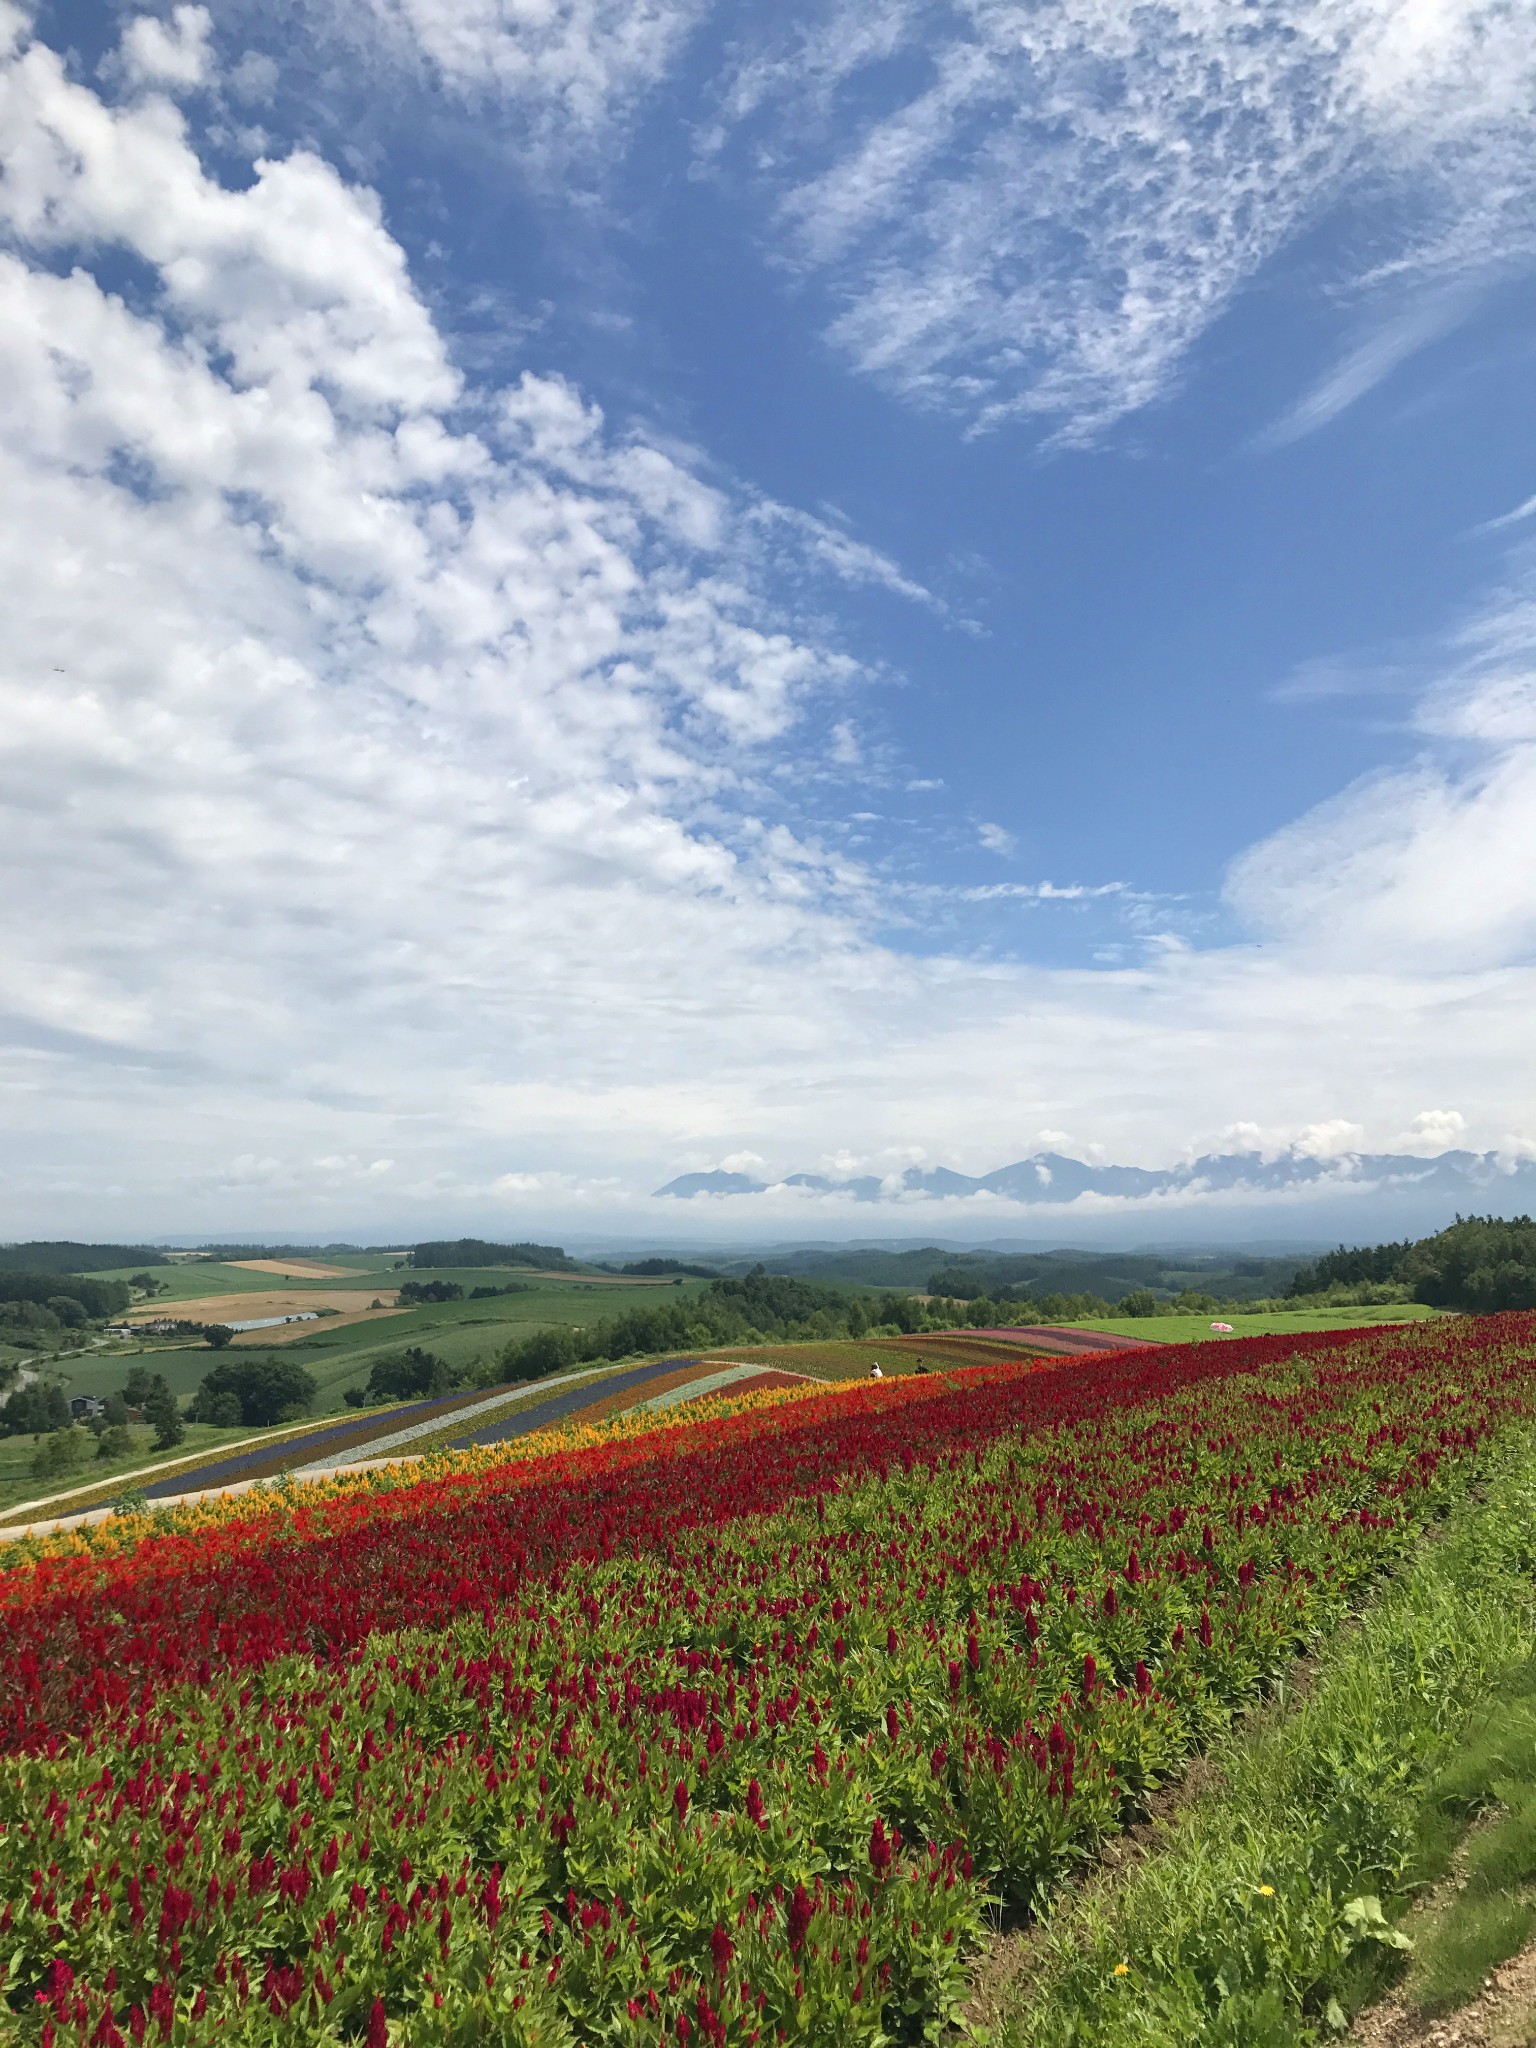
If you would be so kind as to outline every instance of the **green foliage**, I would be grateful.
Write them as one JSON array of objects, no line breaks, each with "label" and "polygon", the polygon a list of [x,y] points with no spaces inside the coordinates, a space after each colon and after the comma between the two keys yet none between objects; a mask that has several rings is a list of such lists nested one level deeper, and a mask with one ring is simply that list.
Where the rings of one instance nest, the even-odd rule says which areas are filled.
[{"label": "green foliage", "polygon": [[202,1334],[209,1347],[216,1350],[222,1350],[232,1343],[234,1332],[226,1326],[219,1324],[204,1325]]},{"label": "green foliage", "polygon": [[142,1410],[156,1386],[165,1384],[162,1376],[141,1365],[133,1365],[127,1374],[122,1393],[122,1398],[128,1407]]},{"label": "green foliage", "polygon": [[[1494,1743],[1454,1760],[1469,1712],[1505,1687],[1511,1654],[1529,1656],[1536,1643],[1530,1583],[1536,1511],[1536,1445],[1527,1434],[1488,1485],[1486,1504],[1458,1506],[1442,1541],[1426,1547],[1351,1634],[1329,1645],[1309,1697],[1217,1747],[1212,1791],[1194,1801],[1125,1883],[1110,1895],[1086,1891],[1055,1923],[1028,2008],[1010,2012],[997,2036],[1009,2048],[1181,2048],[1187,2043],[1300,2048],[1346,2026],[1345,2011],[1367,1998],[1407,1944],[1393,1920],[1405,1889],[1427,1877],[1425,1849],[1447,1856],[1446,1809],[1475,1806],[1506,1751]],[[1492,1910],[1467,1920],[1452,1968],[1465,1971],[1519,1933],[1519,1916]],[[1425,1808],[1443,1819],[1425,1830]]]},{"label": "green foliage", "polygon": [[74,1471],[85,1458],[86,1433],[66,1424],[43,1437],[33,1455],[31,1469],[34,1477],[45,1481],[63,1477]]},{"label": "green foliage", "polygon": [[[236,1421],[251,1427],[268,1426],[309,1410],[318,1390],[316,1380],[295,1360],[267,1354],[242,1354],[226,1358],[203,1378],[189,1410],[192,1421]],[[237,1412],[230,1418],[228,1396],[237,1404]]]},{"label": "green foliage", "polygon": [[106,1427],[120,1427],[127,1424],[129,1419],[127,1403],[121,1391],[113,1391],[106,1396],[103,1405],[103,1422]]},{"label": "green foliage", "polygon": [[31,1275],[70,1275],[96,1273],[137,1264],[148,1266],[166,1263],[164,1254],[148,1248],[109,1244],[96,1245],[64,1241],[35,1241],[0,1248],[0,1272],[16,1272]]},{"label": "green foliage", "polygon": [[1164,1303],[1185,1288],[1208,1294],[1231,1306],[1284,1291],[1297,1267],[1294,1258],[1232,1258],[1218,1254],[1139,1254],[1063,1252],[1014,1254],[969,1253],[934,1262],[928,1273],[927,1292],[949,1298],[1041,1303],[1052,1297],[1083,1295],[1119,1305],[1118,1314],[1137,1314],[1123,1305],[1129,1296],[1149,1293]]},{"label": "green foliage", "polygon": [[1149,1288],[1140,1288],[1124,1296],[1118,1305],[1119,1315],[1139,1318],[1156,1316],[1164,1312],[1164,1303]]},{"label": "green foliage", "polygon": [[1438,1307],[1480,1313],[1536,1307],[1536,1220],[1526,1217],[1503,1219],[1490,1216],[1462,1218],[1432,1238],[1361,1248],[1342,1247],[1297,1273],[1290,1289],[1293,1296],[1333,1295],[1334,1290],[1383,1286],[1402,1292],[1396,1296]]},{"label": "green foliage", "polygon": [[581,1329],[543,1329],[507,1345],[496,1367],[497,1378],[532,1379],[585,1362],[667,1351],[694,1352],[733,1343],[829,1338],[867,1334],[876,1315],[875,1329],[894,1334],[948,1325],[954,1319],[941,1309],[929,1311],[910,1295],[871,1298],[788,1276],[768,1274],[759,1267],[745,1276],[716,1279],[696,1296],[632,1308]]},{"label": "green foliage", "polygon": [[144,1418],[154,1429],[153,1449],[159,1450],[172,1448],[182,1441],[185,1433],[183,1420],[174,1395],[165,1380],[158,1377],[144,1404]]},{"label": "green foliage", "polygon": [[562,1248],[531,1243],[499,1244],[470,1238],[453,1241],[438,1241],[416,1245],[410,1257],[415,1269],[511,1266],[553,1270],[575,1270],[576,1264]]},{"label": "green foliage", "polygon": [[0,1407],[0,1433],[7,1436],[27,1434],[38,1435],[68,1428],[72,1424],[67,1401],[61,1388],[55,1384],[43,1385],[35,1382],[13,1392]]},{"label": "green foliage", "polygon": [[681,1262],[673,1258],[656,1256],[626,1263],[618,1269],[622,1274],[639,1277],[663,1277],[672,1275],[710,1279],[719,1277],[718,1267]]},{"label": "green foliage", "polygon": [[0,1330],[9,1333],[9,1342],[27,1344],[56,1342],[63,1331],[57,1316],[44,1303],[28,1301],[0,1301]]},{"label": "green foliage", "polygon": [[449,1281],[406,1281],[399,1287],[398,1300],[400,1305],[407,1306],[454,1301],[463,1298],[464,1290],[461,1284]]},{"label": "green foliage", "polygon": [[410,1346],[404,1350],[378,1359],[372,1365],[366,1391],[357,1405],[403,1400],[448,1392],[456,1383],[456,1377],[441,1358],[419,1346]]},{"label": "green foliage", "polygon": [[58,1272],[47,1270],[35,1271],[0,1269],[0,1302],[28,1302],[47,1307],[57,1316],[56,1302],[64,1300],[77,1304],[82,1312],[82,1319],[101,1319],[122,1313],[128,1307],[131,1297],[128,1285],[124,1281],[71,1277],[67,1292],[61,1289]]},{"label": "green foliage", "polygon": [[108,1424],[97,1437],[97,1460],[111,1462],[127,1455],[131,1447],[131,1436],[127,1427],[119,1424]]},{"label": "green foliage", "polygon": [[1410,2002],[1433,2014],[1460,2006],[1477,1996],[1489,1971],[1522,1947],[1536,1923],[1536,1905],[1527,1892],[1536,1876],[1536,1664],[1513,1671],[1493,1701],[1469,1722],[1453,1755],[1429,1785],[1419,1820],[1412,1877],[1423,1886],[1442,1880],[1452,1868],[1457,1843],[1474,1820],[1482,1823],[1468,1836],[1463,1858],[1466,1881],[1445,1910],[1429,1913],[1406,1990]]}]

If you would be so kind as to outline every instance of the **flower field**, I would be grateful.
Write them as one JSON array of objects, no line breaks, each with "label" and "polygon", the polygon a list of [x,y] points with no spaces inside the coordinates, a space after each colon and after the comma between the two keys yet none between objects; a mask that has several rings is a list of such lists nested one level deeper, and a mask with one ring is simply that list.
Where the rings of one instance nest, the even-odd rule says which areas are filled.
[{"label": "flower field", "polygon": [[0,1966],[19,2038],[48,2043],[689,2043],[919,2040],[942,2029],[965,1994],[965,1958],[994,1899],[1018,1911],[1038,1904],[1301,1647],[1335,1624],[1371,1579],[1471,1482],[1485,1449],[1536,1395],[1536,1317],[1508,1316],[1371,1332],[1257,1339],[855,1385],[509,1462],[477,1461],[404,1488],[322,1487],[107,1551],[84,1546],[0,1574]]}]

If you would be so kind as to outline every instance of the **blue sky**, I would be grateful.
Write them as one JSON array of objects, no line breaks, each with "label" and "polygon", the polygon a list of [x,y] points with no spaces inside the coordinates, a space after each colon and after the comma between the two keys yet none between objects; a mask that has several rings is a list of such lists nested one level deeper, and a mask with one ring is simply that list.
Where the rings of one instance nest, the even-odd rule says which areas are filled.
[{"label": "blue sky", "polygon": [[[1528,1025],[1536,887],[1535,509],[1536,57],[1523,8],[1488,0],[970,4],[397,0],[223,5],[0,7],[0,348],[20,397],[4,445],[7,921],[0,1230],[386,1227],[411,1218],[657,1231],[649,1190],[677,1172],[750,1157],[760,1172],[990,1168],[1038,1146],[1154,1165],[1212,1148],[1427,1149],[1426,1129],[1513,1162],[1536,1152]],[[754,1221],[836,1231],[839,1207],[767,1197]]]}]

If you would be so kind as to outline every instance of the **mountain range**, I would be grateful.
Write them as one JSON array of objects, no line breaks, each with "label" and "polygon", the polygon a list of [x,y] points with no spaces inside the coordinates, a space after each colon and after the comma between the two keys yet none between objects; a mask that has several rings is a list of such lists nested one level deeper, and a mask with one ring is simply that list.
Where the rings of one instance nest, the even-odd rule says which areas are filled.
[{"label": "mountain range", "polygon": [[778,1186],[874,1204],[922,1195],[940,1199],[989,1194],[1017,1204],[1061,1206],[1090,1195],[1134,1202],[1232,1195],[1281,1197],[1302,1194],[1410,1192],[1470,1208],[1495,1204],[1503,1211],[1517,1195],[1536,1204],[1536,1160],[1509,1161],[1498,1154],[1453,1150],[1435,1156],[1353,1153],[1322,1159],[1292,1151],[1269,1157],[1256,1151],[1209,1155],[1165,1169],[1093,1164],[1048,1151],[975,1177],[946,1168],[911,1168],[889,1179],[868,1175],[841,1180],[799,1171],[775,1183],[724,1170],[682,1174],[655,1191],[657,1196],[681,1199],[763,1194]]}]

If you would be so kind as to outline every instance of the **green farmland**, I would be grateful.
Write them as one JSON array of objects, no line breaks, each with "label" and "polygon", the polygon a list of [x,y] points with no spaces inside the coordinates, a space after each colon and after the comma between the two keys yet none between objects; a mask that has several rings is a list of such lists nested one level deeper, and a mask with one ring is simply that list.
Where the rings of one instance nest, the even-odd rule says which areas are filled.
[{"label": "green farmland", "polygon": [[[226,1294],[282,1291],[317,1295],[352,1286],[398,1287],[402,1280],[444,1281],[464,1287],[464,1299],[420,1306],[335,1328],[324,1318],[294,1337],[292,1328],[276,1331],[270,1349],[302,1365],[318,1381],[317,1416],[342,1409],[345,1388],[366,1381],[374,1359],[409,1345],[421,1345],[455,1369],[493,1361],[508,1342],[549,1326],[581,1327],[629,1306],[698,1294],[704,1282],[618,1281],[580,1276],[543,1279],[509,1267],[395,1272],[393,1256],[326,1258],[318,1263],[350,1267],[349,1278],[288,1279],[213,1261],[156,1269],[156,1276],[172,1279],[178,1292],[156,1298],[155,1304],[174,1316],[178,1304]],[[119,1343],[57,1362],[66,1393],[102,1396],[120,1386],[131,1361],[162,1374],[179,1398],[191,1395],[216,1358],[200,1339],[142,1339]],[[473,1288],[512,1286],[521,1291],[475,1301],[468,1298]],[[241,1350],[269,1348],[259,1332],[240,1346]]]},{"label": "green farmland", "polygon": [[1386,1324],[1431,1320],[1442,1312],[1417,1303],[1400,1303],[1381,1307],[1283,1310],[1248,1314],[1237,1312],[1185,1316],[1123,1317],[1096,1317],[1085,1327],[1155,1343],[1185,1343],[1217,1338],[1225,1333],[1212,1330],[1213,1319],[1230,1323],[1235,1335],[1285,1334],[1334,1329],[1368,1328]]}]

